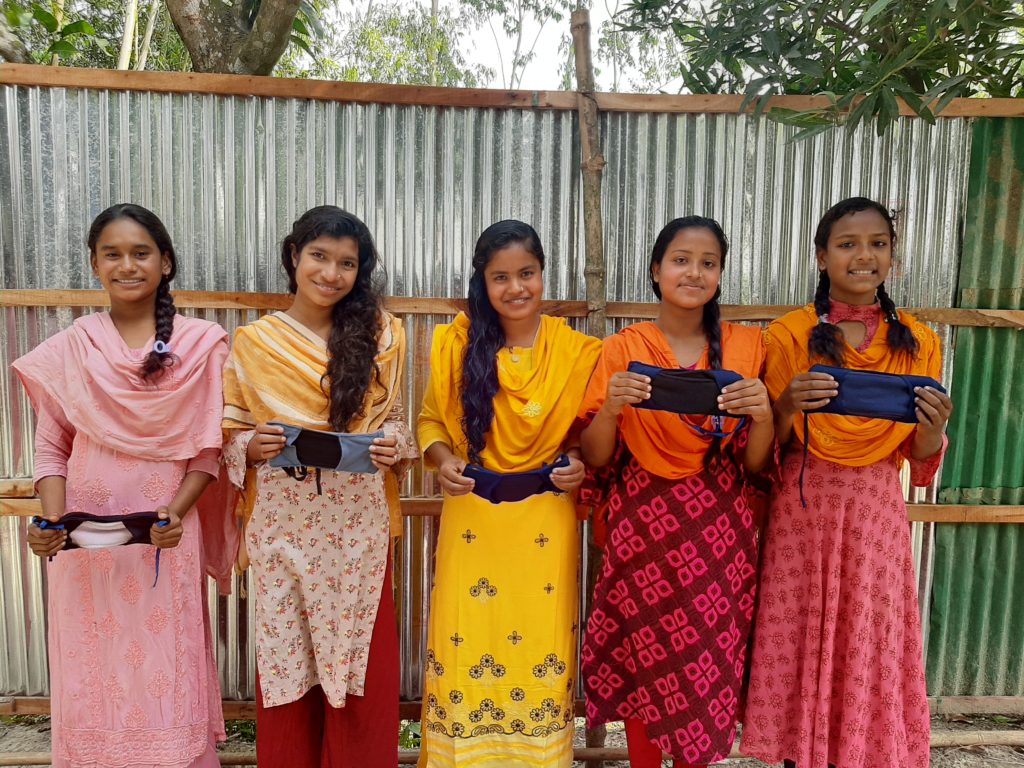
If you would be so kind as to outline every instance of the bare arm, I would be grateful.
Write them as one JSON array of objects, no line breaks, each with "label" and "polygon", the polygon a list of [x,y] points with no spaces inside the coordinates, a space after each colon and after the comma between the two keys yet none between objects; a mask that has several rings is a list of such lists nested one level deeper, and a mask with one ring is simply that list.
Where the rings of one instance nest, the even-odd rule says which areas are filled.
[{"label": "bare arm", "polygon": [[649,377],[621,370],[610,377],[606,397],[602,405],[589,424],[582,432],[580,438],[580,445],[584,461],[596,469],[607,465],[614,454],[618,427],[617,420],[625,405],[638,403],[649,398],[651,390]]}]

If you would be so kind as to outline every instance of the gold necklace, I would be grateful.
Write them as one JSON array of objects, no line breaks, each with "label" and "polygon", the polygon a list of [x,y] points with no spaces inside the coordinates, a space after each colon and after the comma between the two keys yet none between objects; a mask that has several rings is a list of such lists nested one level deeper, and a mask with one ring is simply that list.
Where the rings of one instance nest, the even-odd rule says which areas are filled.
[{"label": "gold necklace", "polygon": [[[513,345],[506,345],[510,357],[510,361],[514,363],[519,363],[521,358],[519,354],[513,353]],[[539,332],[541,326],[541,322],[539,322],[536,329],[532,340],[527,347],[519,347],[522,349],[532,349],[536,342]]]}]

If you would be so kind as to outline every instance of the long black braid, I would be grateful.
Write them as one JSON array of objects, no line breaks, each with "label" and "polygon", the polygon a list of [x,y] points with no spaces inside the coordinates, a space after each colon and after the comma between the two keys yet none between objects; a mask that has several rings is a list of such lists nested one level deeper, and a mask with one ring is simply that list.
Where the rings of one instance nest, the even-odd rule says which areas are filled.
[{"label": "long black braid", "polygon": [[158,352],[155,348],[144,358],[138,373],[146,381],[158,380],[167,368],[171,367],[177,359],[169,345],[173,332],[176,309],[170,290],[170,284],[176,274],[176,254],[170,237],[164,225],[156,215],[144,207],[128,203],[109,206],[95,218],[88,233],[87,242],[90,251],[95,257],[97,243],[105,227],[113,221],[125,218],[133,220],[145,229],[153,240],[161,256],[168,259],[170,266],[169,272],[163,276],[157,290],[155,300],[155,347],[160,346],[164,350]]}]

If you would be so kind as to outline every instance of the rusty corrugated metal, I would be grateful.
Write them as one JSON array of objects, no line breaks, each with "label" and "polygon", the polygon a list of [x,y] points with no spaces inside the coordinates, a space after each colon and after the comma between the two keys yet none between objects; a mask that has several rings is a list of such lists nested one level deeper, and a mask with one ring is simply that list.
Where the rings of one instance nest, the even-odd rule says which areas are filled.
[{"label": "rusty corrugated metal", "polygon": [[[1011,525],[937,525],[931,628],[927,652],[929,691],[934,695],[1024,695],[1024,527]],[[1024,334],[1008,329],[961,328],[957,332],[952,393],[956,407],[949,425],[951,446],[945,462],[940,499],[948,503],[1024,505]],[[1024,120],[982,118],[975,123],[959,293],[960,307],[1024,309]]]},{"label": "rusty corrugated metal", "polygon": [[[92,216],[112,202],[129,199],[154,209],[168,225],[181,259],[178,289],[271,291],[285,288],[276,250],[292,219],[315,203],[336,202],[366,219],[389,271],[388,292],[408,296],[464,296],[466,271],[476,234],[495,219],[514,216],[535,224],[549,254],[546,287],[549,298],[583,299],[578,126],[573,112],[341,104],[298,100],[0,87],[0,184],[13,193],[0,199],[0,270],[5,288],[93,288],[83,239]],[[788,143],[793,131],[760,118],[731,115],[686,116],[618,114],[604,116],[606,249],[610,300],[648,300],[645,261],[654,234],[671,216],[700,211],[720,218],[734,244],[724,300],[736,303],[799,303],[811,297],[810,234],[822,211],[844,194],[865,193],[907,210],[903,269],[891,291],[901,303],[948,307],[951,298],[970,134],[966,120],[900,121],[888,139],[877,139],[871,131],[831,132],[806,143]],[[0,585],[7,656],[0,656],[0,692],[17,694],[46,692],[41,575],[19,539],[16,521],[3,528]],[[79,310],[3,309],[0,360],[0,477],[22,477],[31,473],[31,415],[8,370],[11,360],[72,321]],[[403,660],[402,695],[419,697],[435,522],[410,518],[396,563]],[[211,598],[224,696],[253,698],[252,611],[238,592],[229,599]],[[406,316],[410,342],[405,407],[411,421],[418,409],[432,328],[443,316]],[[914,527],[923,586],[930,580],[931,526]],[[436,491],[418,468],[404,490],[412,495]],[[252,316],[224,311],[204,315],[231,328]]]}]

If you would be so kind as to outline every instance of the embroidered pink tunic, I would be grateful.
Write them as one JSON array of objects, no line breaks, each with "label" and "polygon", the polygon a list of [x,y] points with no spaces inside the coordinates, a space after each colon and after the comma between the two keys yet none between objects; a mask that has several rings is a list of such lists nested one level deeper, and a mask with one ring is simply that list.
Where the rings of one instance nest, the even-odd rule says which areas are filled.
[{"label": "embroidered pink tunic", "polygon": [[[167,767],[218,766],[214,742],[225,738],[218,678],[206,605],[206,578],[198,512],[193,508],[183,521],[184,532],[178,547],[162,550],[158,580],[154,585],[156,547],[141,545],[60,552],[46,565],[53,766]],[[218,440],[204,425],[211,415],[219,426],[221,370],[228,351],[224,332],[212,323],[176,316],[171,345],[181,360],[157,385],[138,385],[143,396],[136,406],[152,400],[157,417],[176,415],[156,432],[143,411],[117,410],[101,380],[123,379],[125,388],[152,344],[141,350],[128,349],[105,312],[84,318],[15,363],[37,410],[35,480],[57,475],[67,478],[66,510],[106,516],[153,510],[171,501],[189,470],[218,476],[219,448],[210,446],[187,458],[153,459],[117,450],[95,435],[106,423],[116,439],[118,426],[135,420],[142,440],[157,445],[167,433],[168,454],[181,453],[191,442],[174,437],[191,431],[195,445]],[[179,386],[189,376],[189,408],[163,409],[156,401]],[[52,370],[54,355],[64,361],[65,371]]]}]

